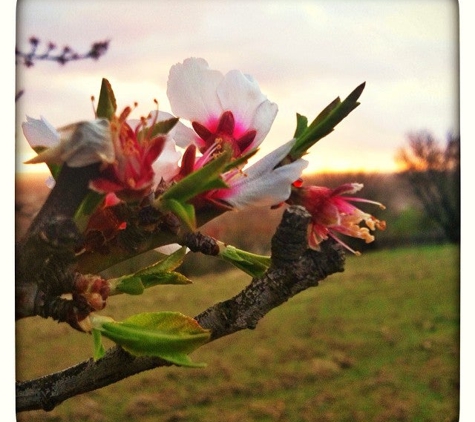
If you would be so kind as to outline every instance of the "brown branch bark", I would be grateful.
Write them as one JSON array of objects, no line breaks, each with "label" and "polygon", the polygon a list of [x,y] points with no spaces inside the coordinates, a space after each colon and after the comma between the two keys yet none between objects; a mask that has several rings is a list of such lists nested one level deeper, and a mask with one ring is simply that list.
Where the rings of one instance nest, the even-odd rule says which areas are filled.
[{"label": "brown branch bark", "polygon": [[[306,231],[310,216],[303,207],[292,207],[287,209],[279,226],[272,240],[272,264],[268,271],[260,278],[254,278],[246,288],[233,298],[214,305],[194,318],[204,327],[212,331],[211,341],[247,328],[254,329],[261,318],[272,309],[282,304],[298,293],[310,287],[318,285],[319,281],[334,273],[344,271],[344,252],[339,246],[329,241],[323,243],[321,252],[307,249]],[[141,372],[170,364],[160,359],[147,357],[133,357],[118,346],[108,350],[103,358],[97,361],[90,359],[68,369],[33,380],[17,382],[16,388],[17,412],[40,409],[51,410],[67,399],[83,393],[101,388]]]},{"label": "brown branch bark", "polygon": [[72,219],[78,207],[89,192],[89,181],[98,175],[99,169],[99,163],[79,168],[73,168],[63,165],[55,185],[38,214],[31,224],[24,238],[16,245],[15,304],[16,319],[40,314],[44,312],[45,297],[51,294],[61,294],[62,285],[70,280],[69,267],[73,259],[73,248],[79,235]]}]

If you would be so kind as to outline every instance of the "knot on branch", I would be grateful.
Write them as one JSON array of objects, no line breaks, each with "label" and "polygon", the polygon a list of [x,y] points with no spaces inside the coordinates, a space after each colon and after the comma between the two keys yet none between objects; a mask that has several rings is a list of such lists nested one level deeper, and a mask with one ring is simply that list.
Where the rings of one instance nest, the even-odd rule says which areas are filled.
[{"label": "knot on branch", "polygon": [[274,235],[271,242],[271,246],[272,264],[276,267],[280,267],[285,266],[299,258],[304,253],[307,248],[307,230],[311,217],[307,210],[301,206],[293,206],[285,209],[281,222]]},{"label": "knot on branch", "polygon": [[69,218],[61,216],[56,216],[46,222],[45,222],[39,232],[39,237],[46,243],[57,250],[68,249],[73,250],[80,237],[80,234],[75,223]]},{"label": "knot on branch", "polygon": [[219,246],[214,238],[203,234],[199,232],[185,234],[183,244],[189,248],[193,252],[200,252],[206,255],[214,256],[218,255],[220,251]]}]

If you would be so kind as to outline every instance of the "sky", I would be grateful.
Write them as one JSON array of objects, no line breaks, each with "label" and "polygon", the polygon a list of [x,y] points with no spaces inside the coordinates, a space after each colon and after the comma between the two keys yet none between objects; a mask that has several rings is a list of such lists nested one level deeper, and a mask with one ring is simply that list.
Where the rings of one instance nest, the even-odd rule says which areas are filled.
[{"label": "sky", "polygon": [[443,142],[449,132],[459,131],[458,42],[458,2],[450,0],[235,0],[138,0],[132,1],[114,0],[17,0],[17,48],[28,50],[28,38],[35,35],[44,45],[53,41],[59,48],[67,45],[79,52],[85,52],[94,41],[111,40],[108,52],[98,60],[72,62],[62,66],[52,62],[38,62],[32,67],[17,66],[17,91],[23,89],[24,93],[16,105],[17,171],[38,171],[43,165],[22,165],[23,161],[35,155],[24,140],[20,124],[28,116],[36,118],[42,116],[56,127],[93,118],[91,95],[98,96],[102,77],[111,81],[120,108],[139,102],[133,116],[145,115],[155,108],[154,99],[158,100],[161,111],[170,111],[166,93],[166,84],[170,66],[189,57],[204,57],[211,67],[224,73],[235,68],[252,75],[258,82],[264,94],[280,108],[270,132],[262,145],[259,157],[292,138],[297,112],[312,119],[336,97],[344,98],[362,82],[367,82],[359,105],[330,135],[311,148],[307,172],[324,171],[393,171],[397,169],[396,151],[406,145],[408,132],[428,130]]}]

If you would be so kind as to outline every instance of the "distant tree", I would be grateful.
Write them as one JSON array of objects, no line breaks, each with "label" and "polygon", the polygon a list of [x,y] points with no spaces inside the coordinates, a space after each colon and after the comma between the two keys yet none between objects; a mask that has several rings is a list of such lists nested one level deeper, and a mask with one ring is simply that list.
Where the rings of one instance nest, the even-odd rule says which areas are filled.
[{"label": "distant tree", "polygon": [[452,133],[448,134],[445,145],[436,139],[430,132],[423,131],[408,134],[408,145],[399,150],[396,159],[404,165],[405,169],[402,175],[409,183],[416,197],[420,201],[429,217],[440,226],[448,240],[453,243],[458,243],[460,239],[460,136]]}]

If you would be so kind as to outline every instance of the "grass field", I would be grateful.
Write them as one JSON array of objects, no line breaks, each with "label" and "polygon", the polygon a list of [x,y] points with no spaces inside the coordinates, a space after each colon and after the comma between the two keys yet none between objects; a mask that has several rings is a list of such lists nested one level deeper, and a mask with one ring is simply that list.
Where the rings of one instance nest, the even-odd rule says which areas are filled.
[{"label": "grass field", "polygon": [[[167,422],[222,421],[226,422],[267,421],[366,421],[384,422],[399,421],[457,421],[459,392],[459,252],[456,247],[444,245],[370,252],[360,257],[348,257],[345,272],[331,277],[268,314],[253,331],[244,331],[205,346],[194,352],[193,360],[208,363],[206,369],[161,368],[143,373],[100,390],[70,399],[51,412],[28,412],[19,415],[18,421],[122,421]],[[72,365],[91,356],[92,342],[90,338],[51,321],[34,318],[17,322],[17,379],[22,380],[43,375]],[[197,278],[191,286],[156,287],[143,297],[114,297],[104,311],[118,319],[140,311],[175,310],[192,316],[214,303],[237,293],[249,280],[235,270],[223,274]]]}]

